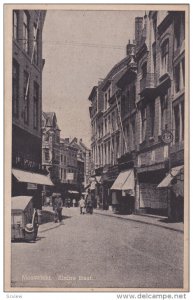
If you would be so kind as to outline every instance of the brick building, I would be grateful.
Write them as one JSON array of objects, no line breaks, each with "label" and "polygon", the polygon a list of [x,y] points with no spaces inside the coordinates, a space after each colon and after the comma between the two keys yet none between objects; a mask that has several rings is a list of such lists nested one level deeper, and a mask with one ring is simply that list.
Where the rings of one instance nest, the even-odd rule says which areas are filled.
[{"label": "brick building", "polygon": [[[45,184],[52,185],[51,181],[45,176],[43,176],[42,168],[41,149],[41,126],[42,104],[42,73],[44,62],[42,58],[42,33],[46,12],[39,10],[13,10],[13,41],[12,45],[13,49],[12,74],[12,166],[13,170],[12,187],[12,195],[41,193],[41,184]],[[36,205],[41,206],[40,202]]]}]

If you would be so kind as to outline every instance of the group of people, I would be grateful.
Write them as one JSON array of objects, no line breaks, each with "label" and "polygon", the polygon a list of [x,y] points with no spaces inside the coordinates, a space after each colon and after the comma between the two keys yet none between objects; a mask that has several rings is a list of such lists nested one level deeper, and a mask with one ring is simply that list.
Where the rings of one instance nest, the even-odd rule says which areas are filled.
[{"label": "group of people", "polygon": [[83,196],[82,195],[80,201],[79,199],[80,214],[90,213],[91,215],[93,212],[93,205],[90,192],[88,190],[88,194],[85,200]]},{"label": "group of people", "polygon": [[[61,222],[62,220],[62,214],[63,202],[60,194],[56,194],[53,198],[52,204],[54,213],[54,222]],[[91,215],[93,212],[93,205],[90,191],[88,191],[88,193],[84,200],[84,196],[82,195],[78,203],[79,203],[80,210],[80,214],[90,213]],[[76,199],[73,199],[72,203],[74,208],[76,205]],[[67,206],[69,205],[66,206],[66,202],[65,201],[65,206],[68,207],[72,206],[71,205]],[[71,201],[70,202],[71,204]]]}]

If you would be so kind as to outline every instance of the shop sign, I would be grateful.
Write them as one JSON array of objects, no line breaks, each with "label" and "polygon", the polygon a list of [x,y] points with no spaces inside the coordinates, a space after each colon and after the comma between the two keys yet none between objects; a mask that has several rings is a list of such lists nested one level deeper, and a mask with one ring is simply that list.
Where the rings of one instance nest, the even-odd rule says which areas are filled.
[{"label": "shop sign", "polygon": [[69,180],[74,180],[74,173],[67,173],[66,175],[66,179]]},{"label": "shop sign", "polygon": [[27,183],[27,189],[30,190],[36,190],[37,188],[37,184],[31,183]]}]

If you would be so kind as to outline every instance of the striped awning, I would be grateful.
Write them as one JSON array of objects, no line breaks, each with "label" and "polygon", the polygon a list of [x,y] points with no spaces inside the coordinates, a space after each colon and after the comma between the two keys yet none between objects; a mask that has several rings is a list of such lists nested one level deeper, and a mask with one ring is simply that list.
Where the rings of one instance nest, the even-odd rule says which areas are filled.
[{"label": "striped awning", "polygon": [[124,171],[119,174],[117,178],[113,184],[111,188],[111,190],[124,190],[122,191],[130,190],[134,190],[135,184],[134,176],[134,172],[133,169],[129,169],[129,170]]}]

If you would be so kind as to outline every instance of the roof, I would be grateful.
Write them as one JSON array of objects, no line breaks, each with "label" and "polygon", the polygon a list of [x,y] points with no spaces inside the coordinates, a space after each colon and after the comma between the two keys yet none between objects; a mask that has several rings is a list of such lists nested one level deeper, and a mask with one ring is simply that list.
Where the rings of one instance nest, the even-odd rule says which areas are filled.
[{"label": "roof", "polygon": [[55,129],[60,130],[57,123],[57,120],[55,112],[42,112],[43,117],[46,119],[46,126],[50,127],[54,127]]},{"label": "roof", "polygon": [[97,89],[97,86],[94,86],[92,89],[92,90],[88,98],[90,101],[91,101],[96,93]]},{"label": "roof", "polygon": [[19,209],[23,210],[27,207],[28,203],[32,200],[32,196],[15,196],[17,197],[12,197],[11,200],[11,209]]}]

